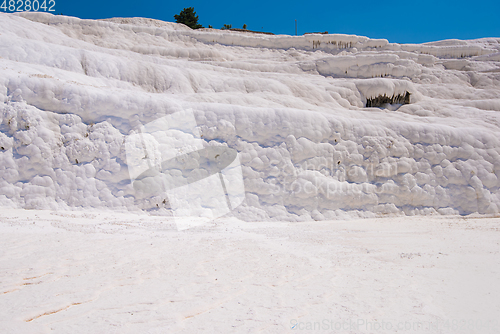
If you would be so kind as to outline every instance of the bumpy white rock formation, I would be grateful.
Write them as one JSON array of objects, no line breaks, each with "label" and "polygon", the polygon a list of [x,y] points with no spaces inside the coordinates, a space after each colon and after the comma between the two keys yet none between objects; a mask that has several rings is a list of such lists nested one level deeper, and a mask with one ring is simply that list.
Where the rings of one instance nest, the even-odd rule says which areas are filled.
[{"label": "bumpy white rock formation", "polygon": [[[498,214],[500,207],[500,39],[484,39],[468,41],[448,40],[420,45],[402,45],[350,35],[273,36],[208,29],[193,31],[181,25],[146,19],[116,19],[93,21],[38,13],[0,14],[0,205],[26,208],[49,209],[82,207],[145,210],[161,214],[171,214],[171,205],[161,193],[139,198],[130,176],[125,143],[143,125],[176,112],[192,109],[203,146],[225,145],[237,151],[243,173],[245,201],[232,212],[243,219],[318,220],[352,216],[366,217],[387,214]],[[181,142],[186,134],[178,130],[177,141]]]}]

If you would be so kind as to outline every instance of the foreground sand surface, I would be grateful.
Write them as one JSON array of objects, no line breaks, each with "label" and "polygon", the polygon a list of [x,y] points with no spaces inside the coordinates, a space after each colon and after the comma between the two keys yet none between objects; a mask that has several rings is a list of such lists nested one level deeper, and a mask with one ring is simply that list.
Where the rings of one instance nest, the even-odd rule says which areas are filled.
[{"label": "foreground sand surface", "polygon": [[384,333],[499,333],[498,316],[500,309],[500,219],[463,217],[396,217],[377,219],[297,223],[250,223],[231,218],[223,218],[189,230],[177,231],[174,222],[162,217],[104,212],[67,212],[3,209],[0,214],[0,333],[138,333],[255,332],[274,333],[291,332]]}]

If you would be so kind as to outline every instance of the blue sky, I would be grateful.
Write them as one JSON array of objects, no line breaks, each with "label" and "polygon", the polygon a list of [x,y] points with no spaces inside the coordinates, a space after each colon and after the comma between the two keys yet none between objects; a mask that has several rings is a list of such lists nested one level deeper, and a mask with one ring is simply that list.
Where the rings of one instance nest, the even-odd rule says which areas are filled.
[{"label": "blue sky", "polygon": [[340,33],[361,35],[373,38],[387,38],[390,42],[407,43],[419,43],[451,38],[466,39],[485,37],[500,37],[500,1],[489,0],[479,2],[461,1],[396,1],[392,0],[380,1],[361,0],[356,2],[348,1],[264,1],[260,0],[250,1],[205,0],[177,1],[163,1],[151,0],[137,1],[121,0],[101,1],[93,0],[79,1],[55,0],[55,13],[84,18],[135,17],[145,17],[175,22],[173,15],[179,13],[184,7],[194,7],[200,19],[199,23],[206,27],[210,24],[215,28],[219,28],[226,24],[230,24],[237,29],[247,23],[248,29],[285,34],[295,34],[295,18],[298,23],[298,33],[327,31],[331,33]]}]

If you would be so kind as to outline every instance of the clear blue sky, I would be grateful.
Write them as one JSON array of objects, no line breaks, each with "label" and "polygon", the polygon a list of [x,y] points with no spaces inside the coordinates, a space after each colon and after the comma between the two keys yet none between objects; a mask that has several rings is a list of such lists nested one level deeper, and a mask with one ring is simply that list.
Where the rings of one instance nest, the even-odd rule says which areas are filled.
[{"label": "clear blue sky", "polygon": [[247,23],[248,29],[268,31],[278,34],[295,34],[295,18],[298,23],[298,33],[327,31],[331,33],[340,33],[361,35],[373,38],[387,38],[390,42],[409,43],[418,43],[452,38],[467,39],[486,37],[500,37],[500,0],[472,1],[431,1],[427,0],[415,1],[396,1],[392,0],[380,1],[361,0],[357,1],[264,1],[260,0],[248,1],[207,0],[169,1],[145,0],[141,1],[117,0],[104,1],[90,0],[83,1],[55,0],[55,13],[84,18],[137,17],[145,17],[174,22],[174,14],[178,14],[184,7],[194,7],[199,17],[199,22],[206,28],[209,24],[216,28],[220,28],[225,24],[231,24],[236,29]]}]

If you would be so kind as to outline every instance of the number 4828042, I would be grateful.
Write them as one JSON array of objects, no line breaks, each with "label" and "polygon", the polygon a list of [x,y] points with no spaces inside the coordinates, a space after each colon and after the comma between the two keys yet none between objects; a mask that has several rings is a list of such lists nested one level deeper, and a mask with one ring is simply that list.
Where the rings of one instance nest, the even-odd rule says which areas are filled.
[{"label": "number 4828042", "polygon": [[54,12],[55,0],[48,0],[50,1],[45,0],[41,1],[37,0],[3,0],[2,4],[0,7],[3,11],[15,12],[28,11],[47,11]]}]

